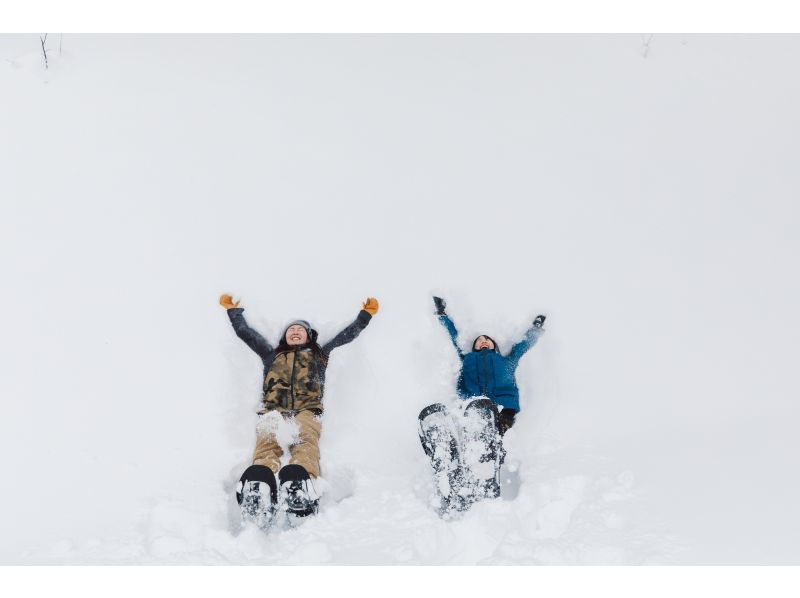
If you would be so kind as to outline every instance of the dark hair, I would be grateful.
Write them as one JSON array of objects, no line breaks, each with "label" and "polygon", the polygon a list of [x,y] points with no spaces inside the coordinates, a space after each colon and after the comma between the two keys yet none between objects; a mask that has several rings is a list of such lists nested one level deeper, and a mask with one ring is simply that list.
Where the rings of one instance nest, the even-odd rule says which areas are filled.
[{"label": "dark hair", "polygon": [[476,351],[476,344],[478,340],[481,336],[492,342],[494,346],[494,351],[499,353],[498,345],[497,344],[492,337],[488,336],[489,335],[482,334],[475,338],[475,339],[472,344],[472,352]]}]

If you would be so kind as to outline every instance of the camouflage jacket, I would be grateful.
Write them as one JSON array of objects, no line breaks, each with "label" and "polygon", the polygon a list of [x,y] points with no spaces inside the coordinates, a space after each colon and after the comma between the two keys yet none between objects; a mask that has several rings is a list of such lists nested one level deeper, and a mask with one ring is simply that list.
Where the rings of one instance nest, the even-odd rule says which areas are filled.
[{"label": "camouflage jacket", "polygon": [[323,357],[318,356],[306,345],[278,353],[261,334],[249,327],[243,315],[244,308],[233,308],[226,311],[236,333],[249,347],[261,357],[264,367],[263,403],[265,411],[277,410],[283,413],[293,413],[305,410],[312,410],[321,413],[327,360],[333,349],[353,341],[369,323],[372,316],[364,310],[360,311],[356,319],[331,340],[322,346]]}]

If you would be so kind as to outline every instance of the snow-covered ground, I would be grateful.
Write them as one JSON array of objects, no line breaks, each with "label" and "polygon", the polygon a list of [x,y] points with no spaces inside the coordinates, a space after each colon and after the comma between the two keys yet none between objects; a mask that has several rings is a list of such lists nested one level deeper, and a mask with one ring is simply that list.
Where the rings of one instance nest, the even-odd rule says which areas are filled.
[{"label": "snow-covered ground", "polygon": [[[46,71],[37,35],[0,35],[0,365],[0,497],[0,563],[552,564],[557,563],[800,563],[800,441],[796,349],[800,336],[800,216],[798,36],[653,36],[565,36],[294,36],[50,36]],[[355,316],[368,294],[380,298],[381,310],[357,341],[334,352],[329,371],[322,443],[325,498],[319,517],[267,537],[254,530],[235,531],[232,489],[251,453],[261,380],[260,360],[235,336],[217,299],[223,291],[240,297],[250,323],[273,340],[290,319],[306,317],[328,338]],[[442,522],[427,503],[432,487],[414,427],[422,406],[452,396],[457,360],[445,332],[432,315],[431,293],[444,295],[465,344],[484,331],[508,349],[538,312],[548,313],[547,333],[521,363],[522,412],[507,442],[521,481],[515,495],[478,505],[460,520]]]}]

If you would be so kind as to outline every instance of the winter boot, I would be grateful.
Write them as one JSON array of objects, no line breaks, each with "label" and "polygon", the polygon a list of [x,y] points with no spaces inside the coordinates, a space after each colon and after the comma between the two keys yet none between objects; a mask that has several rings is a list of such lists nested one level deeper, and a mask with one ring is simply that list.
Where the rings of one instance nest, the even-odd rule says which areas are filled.
[{"label": "winter boot", "polygon": [[270,526],[276,510],[277,496],[277,486],[274,474],[268,467],[253,464],[244,471],[237,486],[236,496],[237,501],[242,508],[242,522],[251,521],[262,529],[266,529]]},{"label": "winter boot", "polygon": [[283,467],[279,472],[278,476],[280,483],[281,493],[286,511],[297,517],[305,517],[317,513],[319,509],[319,496],[313,486],[313,482],[305,468],[297,464],[290,464]]}]

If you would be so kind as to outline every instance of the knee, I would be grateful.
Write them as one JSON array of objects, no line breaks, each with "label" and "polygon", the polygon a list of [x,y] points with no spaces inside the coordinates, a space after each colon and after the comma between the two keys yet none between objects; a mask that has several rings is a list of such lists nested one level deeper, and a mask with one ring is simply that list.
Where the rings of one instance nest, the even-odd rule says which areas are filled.
[{"label": "knee", "polygon": [[298,428],[297,435],[299,441],[302,442],[316,444],[319,442],[319,438],[321,434],[321,422],[317,416],[305,416],[301,419],[299,416],[297,419]]}]

